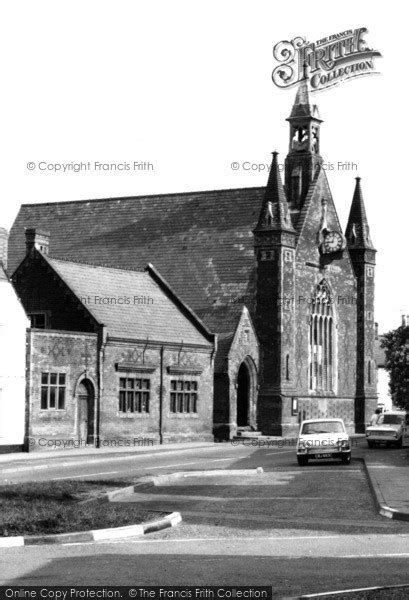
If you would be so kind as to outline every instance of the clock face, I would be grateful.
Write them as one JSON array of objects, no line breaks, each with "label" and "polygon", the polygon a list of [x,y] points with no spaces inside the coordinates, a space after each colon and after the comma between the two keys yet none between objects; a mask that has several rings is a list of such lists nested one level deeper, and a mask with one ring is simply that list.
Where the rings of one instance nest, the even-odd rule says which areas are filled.
[{"label": "clock face", "polygon": [[343,238],[341,234],[334,231],[330,231],[326,233],[323,244],[324,246],[325,252],[330,253],[338,252],[342,249],[343,243]]}]

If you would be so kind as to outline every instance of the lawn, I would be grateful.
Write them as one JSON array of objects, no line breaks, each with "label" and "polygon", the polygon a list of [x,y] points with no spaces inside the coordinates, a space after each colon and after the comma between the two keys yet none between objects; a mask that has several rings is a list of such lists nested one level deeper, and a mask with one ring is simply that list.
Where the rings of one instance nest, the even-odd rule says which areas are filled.
[{"label": "lawn", "polygon": [[122,526],[146,522],[163,517],[165,513],[140,509],[137,504],[99,502],[98,498],[106,492],[131,485],[132,481],[102,481],[78,481],[68,480],[55,482],[38,482],[0,486],[0,537],[11,536],[67,533]]}]

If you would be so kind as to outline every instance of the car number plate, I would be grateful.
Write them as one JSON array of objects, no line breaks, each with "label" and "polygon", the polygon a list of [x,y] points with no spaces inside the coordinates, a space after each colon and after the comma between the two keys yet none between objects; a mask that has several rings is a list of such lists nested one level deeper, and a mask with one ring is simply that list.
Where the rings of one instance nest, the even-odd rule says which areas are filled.
[{"label": "car number plate", "polygon": [[323,453],[319,454],[315,454],[316,458],[330,458],[333,456],[329,453]]}]

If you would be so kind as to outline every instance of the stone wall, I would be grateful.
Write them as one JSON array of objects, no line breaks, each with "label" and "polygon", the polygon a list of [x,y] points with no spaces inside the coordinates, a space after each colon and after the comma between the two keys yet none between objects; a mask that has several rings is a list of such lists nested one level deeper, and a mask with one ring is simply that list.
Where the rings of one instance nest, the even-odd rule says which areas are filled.
[{"label": "stone wall", "polygon": [[[212,440],[213,406],[213,367],[210,350],[187,348],[182,350],[169,346],[138,344],[130,344],[125,342],[109,341],[104,350],[103,386],[101,405],[101,444],[109,443],[103,440],[127,439],[132,444],[159,443],[162,438],[163,443],[181,441]],[[119,411],[119,381],[121,377],[150,379],[150,413],[124,413]],[[171,380],[196,381],[198,399],[196,413],[171,413],[170,406]]]},{"label": "stone wall", "polygon": [[[30,329],[27,335],[27,344],[30,373],[29,377],[28,428],[26,442],[29,450],[60,449],[67,447],[77,447],[85,444],[86,440],[80,439],[80,435],[78,419],[78,402],[75,396],[78,382],[85,377],[91,380],[97,389],[97,334],[39,330]],[[62,373],[66,375],[65,394],[65,409],[49,409],[45,410],[41,408],[41,376],[42,372],[57,373]]]}]

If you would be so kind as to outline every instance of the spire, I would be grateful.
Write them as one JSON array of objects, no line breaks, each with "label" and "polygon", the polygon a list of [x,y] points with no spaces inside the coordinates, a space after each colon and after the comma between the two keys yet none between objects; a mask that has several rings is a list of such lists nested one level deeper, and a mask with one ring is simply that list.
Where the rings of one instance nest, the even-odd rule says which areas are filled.
[{"label": "spire", "polygon": [[354,249],[374,249],[370,236],[370,232],[360,183],[361,179],[360,177],[356,177],[356,184],[350,211],[346,232],[348,247]]},{"label": "spire", "polygon": [[279,230],[295,232],[293,228],[286,198],[279,170],[278,159],[278,154],[275,150],[273,157],[266,189],[258,223],[257,229],[268,230]]},{"label": "spire", "polygon": [[310,117],[321,121],[317,105],[310,103],[309,92],[309,84],[308,67],[306,63],[304,63],[303,70],[303,77],[299,85],[289,119],[299,117],[303,118]]}]

